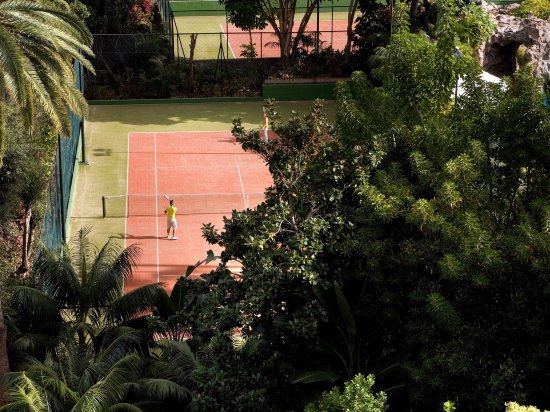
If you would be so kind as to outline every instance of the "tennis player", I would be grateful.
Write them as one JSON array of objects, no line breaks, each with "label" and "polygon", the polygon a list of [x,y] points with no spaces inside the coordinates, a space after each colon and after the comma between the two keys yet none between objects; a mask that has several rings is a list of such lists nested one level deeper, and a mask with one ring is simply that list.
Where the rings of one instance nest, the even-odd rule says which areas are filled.
[{"label": "tennis player", "polygon": [[[178,238],[176,235],[177,223],[176,216],[177,208],[174,204],[174,200],[170,200],[169,206],[165,207],[164,212],[167,217],[167,239],[172,239],[177,240]],[[170,231],[172,229],[173,234],[174,235],[170,236]]]},{"label": "tennis player", "polygon": [[267,143],[268,143],[268,134],[269,124],[269,120],[266,113],[266,112],[264,107],[263,114],[263,126],[264,142]]}]

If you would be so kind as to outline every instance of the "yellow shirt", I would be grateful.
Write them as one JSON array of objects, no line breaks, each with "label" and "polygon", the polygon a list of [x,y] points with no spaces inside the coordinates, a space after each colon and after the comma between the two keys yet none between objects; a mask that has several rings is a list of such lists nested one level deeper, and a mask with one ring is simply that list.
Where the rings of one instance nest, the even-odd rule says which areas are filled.
[{"label": "yellow shirt", "polygon": [[176,214],[177,210],[177,207],[169,205],[165,208],[165,212],[167,216],[168,219],[175,219]]},{"label": "yellow shirt", "polygon": [[264,114],[263,121],[263,128],[268,128],[269,126],[269,121],[267,116],[265,115]]}]

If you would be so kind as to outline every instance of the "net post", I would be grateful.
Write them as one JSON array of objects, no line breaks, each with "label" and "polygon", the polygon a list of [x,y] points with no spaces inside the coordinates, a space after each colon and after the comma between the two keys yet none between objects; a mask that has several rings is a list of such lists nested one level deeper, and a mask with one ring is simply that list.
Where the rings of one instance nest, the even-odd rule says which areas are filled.
[{"label": "net post", "polygon": [[103,218],[106,218],[106,201],[105,196],[102,196],[102,212]]}]

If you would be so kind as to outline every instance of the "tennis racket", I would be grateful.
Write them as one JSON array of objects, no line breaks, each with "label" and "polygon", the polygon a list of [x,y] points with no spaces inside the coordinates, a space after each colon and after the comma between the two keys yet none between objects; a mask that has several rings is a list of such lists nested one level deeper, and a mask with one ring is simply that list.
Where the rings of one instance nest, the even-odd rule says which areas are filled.
[{"label": "tennis racket", "polygon": [[164,199],[170,200],[170,198],[167,194],[163,194],[163,196],[166,198]]}]

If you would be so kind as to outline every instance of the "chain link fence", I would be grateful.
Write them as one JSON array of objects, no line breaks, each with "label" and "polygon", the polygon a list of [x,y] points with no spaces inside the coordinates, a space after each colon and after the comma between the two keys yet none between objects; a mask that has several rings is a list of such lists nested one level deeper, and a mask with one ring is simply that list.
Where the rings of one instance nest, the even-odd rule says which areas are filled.
[{"label": "chain link fence", "polygon": [[[282,66],[279,38],[270,26],[263,30],[243,31],[230,24],[221,5],[202,2],[177,2],[166,0],[157,0],[156,7],[162,23],[160,33],[94,34],[94,64],[96,76],[87,76],[86,98],[91,99],[127,99],[150,98],[240,96],[260,96],[264,80],[271,78],[296,78],[315,83],[319,77],[344,77],[351,72],[349,60],[344,54],[348,38],[346,13],[350,3],[345,1],[340,4],[327,3],[318,9],[321,14],[313,14],[305,31],[300,34],[291,32],[292,42],[296,45],[291,64]],[[207,13],[218,14],[216,24],[211,23]],[[210,4],[214,9],[196,9]],[[174,17],[174,7],[178,10],[179,17]],[[306,9],[298,7],[297,14]],[[180,16],[191,16],[189,21]],[[213,27],[219,31],[207,30]]]},{"label": "chain link fence", "polygon": [[[57,156],[48,189],[47,201],[41,233],[41,240],[45,247],[52,249],[57,249],[66,238],[66,225],[69,206],[71,189],[74,175],[82,127],[82,120],[74,114],[71,114],[71,134],[67,137],[58,136]],[[79,62],[75,62],[76,85],[80,91],[84,91],[84,83],[83,68]]]}]

